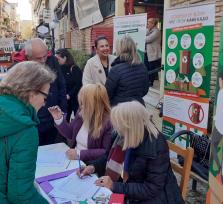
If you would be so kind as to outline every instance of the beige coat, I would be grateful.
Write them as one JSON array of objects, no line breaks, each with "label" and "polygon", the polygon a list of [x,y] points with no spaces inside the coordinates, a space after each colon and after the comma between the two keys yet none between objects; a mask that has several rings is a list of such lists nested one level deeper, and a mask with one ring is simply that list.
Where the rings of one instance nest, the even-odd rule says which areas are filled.
[{"label": "beige coat", "polygon": [[157,60],[161,58],[161,34],[159,29],[155,27],[154,28],[149,31],[150,30],[147,30],[146,41],[146,50],[149,63],[150,62]]},{"label": "beige coat", "polygon": [[[100,83],[104,85],[106,81],[106,77],[105,72],[98,55],[95,55],[95,56],[89,59],[86,64],[84,69],[82,83],[84,84],[82,85],[91,84]],[[110,55],[108,56],[109,62],[109,71],[111,67],[111,64],[114,60],[116,57],[112,55]]]}]

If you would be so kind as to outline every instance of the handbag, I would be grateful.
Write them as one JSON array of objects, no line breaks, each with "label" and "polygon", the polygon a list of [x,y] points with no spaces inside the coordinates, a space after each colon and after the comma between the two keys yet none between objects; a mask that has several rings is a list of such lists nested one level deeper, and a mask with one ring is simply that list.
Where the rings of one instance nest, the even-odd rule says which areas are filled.
[{"label": "handbag", "polygon": [[[201,136],[194,133],[194,134],[187,135],[189,136],[190,146],[191,147],[194,149],[194,155],[192,163],[191,170],[197,174],[202,178],[206,180],[208,180],[209,167],[209,163],[210,149],[211,141],[205,136]],[[183,165],[184,162],[183,157],[179,156],[178,155],[178,160],[181,165]]]}]

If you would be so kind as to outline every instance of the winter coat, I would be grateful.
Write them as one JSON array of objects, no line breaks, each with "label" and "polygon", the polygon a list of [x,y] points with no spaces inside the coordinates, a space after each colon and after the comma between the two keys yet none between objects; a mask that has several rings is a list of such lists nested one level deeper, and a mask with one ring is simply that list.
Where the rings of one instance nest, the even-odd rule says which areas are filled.
[{"label": "winter coat", "polygon": [[150,30],[147,30],[146,39],[146,50],[149,63],[150,62],[155,61],[159,59],[161,59],[161,35],[160,30],[156,27],[155,27]]},{"label": "winter coat", "polygon": [[176,179],[172,171],[170,163],[168,146],[164,136],[160,134],[157,139],[153,138],[152,137],[152,141],[148,135],[149,134],[146,130],[143,142],[136,148],[131,150],[128,164],[128,172],[129,176],[126,183],[120,182],[114,182],[112,190],[115,193],[125,194],[126,199],[129,203],[136,204],[184,204]]},{"label": "winter coat", "polygon": [[38,144],[38,134],[37,127],[38,121],[37,117],[36,112],[32,106],[24,104],[22,101],[11,95],[0,95],[0,204],[46,204],[48,203],[37,191],[34,186],[34,182],[36,165],[37,154]]},{"label": "winter coat", "polygon": [[[104,117],[102,127],[99,138],[95,139],[89,134],[88,136],[88,140],[87,145],[88,149],[86,150],[81,150],[80,153],[80,159],[84,161],[84,162],[94,160],[109,151],[111,144],[112,125],[111,124],[110,119],[108,116]],[[83,119],[82,118],[79,114],[79,112],[78,112],[75,117],[73,121],[69,124],[64,118],[63,122],[59,125],[56,125],[56,127],[62,135],[68,139],[70,139],[73,141],[73,145],[71,146],[75,147],[76,145],[76,138],[78,133],[81,128],[83,123]]]},{"label": "winter coat", "polygon": [[51,70],[55,72],[57,76],[55,80],[50,86],[49,94],[47,98],[46,104],[38,111],[38,115],[40,122],[39,127],[38,127],[40,132],[44,132],[48,130],[49,129],[54,128],[54,121],[51,115],[48,110],[48,108],[57,105],[61,108],[63,112],[67,113],[67,109],[66,90],[65,81],[58,62],[55,56],[48,56],[46,63],[46,64]]},{"label": "winter coat", "polygon": [[112,63],[112,67],[108,75],[108,77],[105,85],[107,90],[111,105],[113,106],[121,102],[126,102],[134,100],[136,100],[143,104],[144,104],[143,97],[144,96],[146,95],[148,91],[149,85],[148,73],[146,68],[143,64],[131,65],[129,63],[122,61],[118,58]]},{"label": "winter coat", "polygon": [[[83,73],[83,79],[82,81],[83,85],[90,84],[100,83],[104,85],[106,81],[106,75],[103,67],[101,63],[100,59],[98,55],[93,56],[95,57],[90,58],[85,66]],[[109,55],[108,57],[109,67],[109,71],[112,63],[116,57],[112,55]]]},{"label": "winter coat", "polygon": [[73,110],[77,110],[78,108],[78,98],[77,100],[78,93],[80,89],[82,86],[82,73],[79,67],[74,65],[74,66],[71,67],[65,64],[66,65],[61,65],[61,70],[63,74],[65,80],[66,86],[66,92],[70,97],[70,99],[72,103]]}]

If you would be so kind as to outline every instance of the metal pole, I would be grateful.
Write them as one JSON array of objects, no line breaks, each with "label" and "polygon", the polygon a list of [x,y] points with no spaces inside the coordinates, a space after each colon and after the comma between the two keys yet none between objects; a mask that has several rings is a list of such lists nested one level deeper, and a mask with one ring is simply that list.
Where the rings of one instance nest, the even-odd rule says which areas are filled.
[{"label": "metal pole", "polygon": [[54,32],[54,28],[52,28],[52,53],[54,56],[55,52],[55,39]]}]

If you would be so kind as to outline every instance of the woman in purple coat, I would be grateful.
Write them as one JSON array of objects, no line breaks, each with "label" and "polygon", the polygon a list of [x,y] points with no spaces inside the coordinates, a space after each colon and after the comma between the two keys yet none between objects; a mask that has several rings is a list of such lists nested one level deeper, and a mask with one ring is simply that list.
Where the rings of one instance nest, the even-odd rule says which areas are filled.
[{"label": "woman in purple coat", "polygon": [[66,138],[72,140],[72,147],[74,148],[69,149],[66,153],[69,159],[73,160],[80,159],[85,162],[91,161],[96,159],[110,150],[111,144],[111,138],[112,126],[110,120],[110,110],[109,101],[108,97],[107,92],[104,86],[100,84],[88,84],[82,87],[78,95],[78,100],[80,109],[75,116],[75,119],[68,124],[64,117],[62,112],[58,106],[50,107],[49,111],[53,117],[57,128],[62,135]]}]

